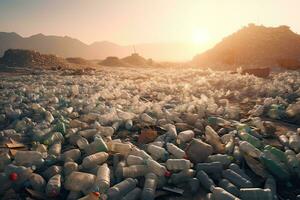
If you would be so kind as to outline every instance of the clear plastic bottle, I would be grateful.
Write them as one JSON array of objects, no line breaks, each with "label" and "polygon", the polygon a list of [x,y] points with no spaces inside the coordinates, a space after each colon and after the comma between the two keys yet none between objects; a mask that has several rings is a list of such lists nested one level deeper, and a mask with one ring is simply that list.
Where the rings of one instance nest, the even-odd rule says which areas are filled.
[{"label": "clear plastic bottle", "polygon": [[121,200],[139,200],[141,196],[142,190],[139,188],[137,187],[131,191],[124,196]]},{"label": "clear plastic bottle", "polygon": [[89,143],[87,139],[83,137],[79,137],[77,141],[76,142],[76,146],[77,144],[78,148],[82,150],[86,148],[89,144]]},{"label": "clear plastic bottle", "polygon": [[167,146],[166,144],[168,152],[172,154],[173,156],[174,154],[174,157],[178,159],[182,159],[182,158],[186,157],[186,155],[184,151],[175,145],[171,143],[167,143]]},{"label": "clear plastic bottle", "polygon": [[291,149],[292,149],[297,153],[299,153],[300,151],[300,136],[296,134],[292,134],[289,138],[289,145]]},{"label": "clear plastic bottle", "polygon": [[102,138],[102,137],[97,136],[97,138],[96,136],[93,142],[92,142],[84,148],[85,153],[88,155],[89,155],[99,152],[107,152],[108,150],[108,148],[106,144]]},{"label": "clear plastic bottle", "polygon": [[187,156],[189,160],[190,160],[194,163],[198,163],[203,162],[207,159],[207,157],[213,153],[213,147],[210,145],[206,143],[199,139],[192,139],[192,140],[188,146],[187,145],[186,152]]},{"label": "clear plastic bottle", "polygon": [[29,182],[32,188],[36,191],[40,192],[44,192],[46,186],[46,182],[44,178],[40,175],[35,173],[32,173],[29,179]]},{"label": "clear plastic bottle", "polygon": [[147,146],[147,151],[151,154],[152,158],[156,160],[160,160],[164,161],[167,160],[167,159],[169,155],[167,151],[164,148],[151,144]]},{"label": "clear plastic bottle", "polygon": [[52,177],[56,175],[57,174],[61,174],[63,170],[64,169],[60,166],[57,165],[53,165],[49,167],[44,171],[42,173],[43,177],[47,179],[48,180]]},{"label": "clear plastic bottle", "polygon": [[165,176],[168,171],[167,171],[166,167],[160,164],[156,161],[151,159],[148,159],[146,162],[147,165],[150,172],[152,172],[158,176]]},{"label": "clear plastic bottle", "polygon": [[52,144],[49,149],[48,153],[56,156],[59,156],[61,153],[62,146],[60,142],[55,142],[57,143]]},{"label": "clear plastic bottle", "polygon": [[218,162],[211,162],[209,163],[199,163],[196,165],[196,169],[197,171],[201,170],[207,173],[218,173],[222,172],[223,168],[223,167],[222,163]]},{"label": "clear plastic bottle", "polygon": [[187,170],[187,169],[191,168],[192,164],[189,160],[183,159],[168,159],[166,163],[167,169],[173,171],[183,170]]},{"label": "clear plastic bottle", "polygon": [[54,197],[59,196],[61,188],[61,176],[60,174],[56,174],[56,175],[50,178],[46,186],[46,192],[47,196],[52,197]]},{"label": "clear plastic bottle", "polygon": [[190,130],[185,130],[187,131],[183,131],[179,133],[177,137],[180,142],[181,143],[185,143],[190,141],[194,138],[195,134],[194,131]]},{"label": "clear plastic bottle", "polygon": [[115,131],[116,130],[112,127],[108,127],[100,126],[102,127],[98,127],[97,130],[99,131],[101,136],[105,137],[109,137],[113,136],[113,135]]},{"label": "clear plastic bottle", "polygon": [[132,155],[129,155],[126,159],[126,161],[127,165],[131,166],[132,165],[142,165],[146,164],[145,160],[141,157]]},{"label": "clear plastic bottle", "polygon": [[206,141],[213,146],[215,152],[223,154],[224,152],[225,154],[225,146],[222,142],[220,137],[219,136],[214,130],[214,129],[211,128],[213,127],[207,126],[206,125],[205,130]]},{"label": "clear plastic bottle", "polygon": [[108,194],[108,200],[116,200],[121,198],[125,195],[127,194],[134,189],[135,189],[137,182],[137,180],[132,178],[128,178],[108,189],[107,196]]},{"label": "clear plastic bottle", "polygon": [[232,162],[229,166],[229,170],[230,169],[234,171],[238,174],[244,178],[248,180],[251,180],[249,176],[246,174],[245,173],[241,168],[240,170],[240,168],[237,164],[233,163]]},{"label": "clear plastic bottle", "polygon": [[246,141],[242,141],[240,142],[239,143],[239,147],[240,151],[241,151],[255,158],[259,158],[261,156],[262,152],[251,144]]},{"label": "clear plastic bottle", "polygon": [[49,146],[56,142],[62,142],[60,143],[64,142],[64,135],[63,137],[62,133],[58,132],[53,132],[47,135],[45,140],[42,142],[46,145],[50,145]]},{"label": "clear plastic bottle", "polygon": [[83,159],[82,164],[81,164],[84,168],[89,169],[96,167],[96,166],[101,164],[105,162],[106,161],[108,157],[108,153],[104,152],[99,152],[88,156]]},{"label": "clear plastic bottle", "polygon": [[283,134],[278,137],[278,138],[281,144],[287,147],[289,144],[289,140],[286,135]]},{"label": "clear plastic bottle", "polygon": [[225,154],[216,154],[208,156],[207,161],[210,162],[220,162],[223,166],[227,166],[233,161],[233,157]]},{"label": "clear plastic bottle", "polygon": [[35,166],[37,168],[41,167],[43,165],[44,161],[43,157],[41,153],[37,151],[17,151],[17,154],[16,152],[14,162],[18,165],[24,166],[27,167],[31,167]]},{"label": "clear plastic bottle", "polygon": [[126,178],[134,178],[138,177],[143,176],[148,173],[148,167],[145,165],[132,165],[128,167],[123,167],[122,170],[122,176]]},{"label": "clear plastic bottle", "polygon": [[171,124],[168,124],[164,125],[164,126],[167,131],[166,134],[169,139],[171,140],[175,140],[177,137],[177,131],[175,125]]},{"label": "clear plastic bottle", "polygon": [[186,169],[188,170],[182,170],[182,171],[178,173],[174,173],[170,176],[169,183],[175,184],[175,185],[180,183],[188,181],[190,179],[195,176],[196,173],[195,170],[191,169]]},{"label": "clear plastic bottle", "polygon": [[87,138],[88,139],[93,138],[99,131],[96,129],[87,129],[80,131],[77,133],[83,137]]},{"label": "clear plastic bottle", "polygon": [[221,179],[218,184],[219,186],[228,192],[234,195],[235,196],[239,197],[239,192],[240,192],[238,188],[236,186],[226,179]]},{"label": "clear plastic bottle", "polygon": [[156,120],[151,117],[147,114],[146,113],[142,113],[140,116],[140,118],[143,122],[151,124],[155,124],[156,122]]},{"label": "clear plastic bottle", "polygon": [[73,171],[78,171],[78,164],[76,162],[70,161],[69,162],[65,162],[64,165],[63,171],[64,169],[64,175],[66,176],[70,175]]},{"label": "clear plastic bottle", "polygon": [[250,180],[248,180],[244,178],[240,175],[238,174],[234,171],[230,169],[227,169],[222,172],[222,176],[227,179],[231,182],[238,187],[243,188],[249,188],[253,187],[253,186]]},{"label": "clear plastic bottle", "polygon": [[73,149],[69,150],[65,152],[62,154],[61,155],[61,160],[65,162],[72,161],[77,161],[81,156],[81,151],[78,149]]},{"label": "clear plastic bottle", "polygon": [[130,144],[123,143],[117,142],[113,142],[113,141],[107,146],[109,146],[109,150],[113,152],[119,153],[126,156],[129,154],[132,148],[132,145]]},{"label": "clear plastic bottle", "polygon": [[214,200],[239,200],[239,198],[238,198],[232,194],[228,192],[222,188],[218,187],[213,187],[212,191],[213,197]]},{"label": "clear plastic bottle", "polygon": [[74,171],[68,176],[67,176],[65,181],[64,184],[65,189],[72,191],[78,191],[76,192],[82,191],[80,192],[87,193],[92,188],[95,182],[96,176],[92,174],[82,172],[78,172]]},{"label": "clear plastic bottle", "polygon": [[110,186],[110,169],[109,169],[107,164],[105,163],[98,168],[98,169],[96,178],[94,186],[95,189],[98,189],[95,191],[99,191],[101,193],[106,193]]},{"label": "clear plastic bottle", "polygon": [[196,177],[200,182],[201,185],[208,191],[212,191],[212,190],[215,186],[214,182],[213,181],[204,171],[201,170],[197,172]]},{"label": "clear plastic bottle", "polygon": [[252,188],[241,188],[240,191],[240,195],[241,199],[246,200],[260,199],[269,200],[273,200],[273,197],[270,189]]},{"label": "clear plastic bottle", "polygon": [[141,157],[145,159],[145,160],[150,159],[152,159],[152,157],[143,150],[140,149],[136,147],[133,147],[130,153],[130,155],[133,155]]},{"label": "clear plastic bottle", "polygon": [[145,178],[145,180],[144,187],[142,192],[141,199],[146,200],[154,200],[155,196],[155,193],[158,181],[158,177],[153,173],[148,173]]}]

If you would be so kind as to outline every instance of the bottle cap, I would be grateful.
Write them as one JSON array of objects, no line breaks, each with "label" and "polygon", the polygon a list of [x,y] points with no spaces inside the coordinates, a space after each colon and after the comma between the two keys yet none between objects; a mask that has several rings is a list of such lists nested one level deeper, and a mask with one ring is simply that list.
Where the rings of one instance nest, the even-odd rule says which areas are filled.
[{"label": "bottle cap", "polygon": [[166,171],[164,175],[164,176],[169,177],[171,176],[171,172],[170,171]]},{"label": "bottle cap", "polygon": [[9,175],[9,179],[12,181],[16,181],[18,178],[18,174],[15,172],[13,172]]}]

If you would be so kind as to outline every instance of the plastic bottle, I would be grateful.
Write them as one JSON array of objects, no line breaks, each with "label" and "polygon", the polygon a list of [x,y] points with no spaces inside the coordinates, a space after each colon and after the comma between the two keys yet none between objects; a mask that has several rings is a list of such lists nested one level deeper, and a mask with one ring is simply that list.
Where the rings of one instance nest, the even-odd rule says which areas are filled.
[{"label": "plastic bottle", "polygon": [[125,124],[125,128],[128,130],[132,130],[131,129],[133,126],[133,121],[131,119],[127,119],[129,120],[126,120]]},{"label": "plastic bottle", "polygon": [[166,175],[168,171],[167,171],[166,167],[160,164],[156,161],[151,159],[148,159],[146,162],[147,165],[150,172],[152,172],[158,176],[162,176]]},{"label": "plastic bottle", "polygon": [[157,185],[158,180],[157,176],[153,173],[148,173],[145,178],[145,181],[141,197],[141,199],[146,200],[154,200],[155,196],[155,193]]},{"label": "plastic bottle", "polygon": [[167,147],[168,152],[171,153],[174,157],[178,159],[182,159],[182,158],[186,157],[186,155],[184,151],[175,145],[171,143],[167,143],[166,147]]},{"label": "plastic bottle", "polygon": [[151,124],[155,124],[156,122],[156,120],[151,117],[147,114],[146,113],[142,113],[140,116],[140,119],[144,122]]},{"label": "plastic bottle", "polygon": [[272,194],[273,199],[275,200],[279,199],[277,197],[277,188],[275,179],[272,177],[268,177],[266,181],[265,182],[264,188],[266,189],[270,189]]},{"label": "plastic bottle", "polygon": [[299,153],[300,151],[300,136],[296,134],[292,134],[289,138],[289,145],[291,149],[292,149],[297,153]]},{"label": "plastic bottle", "polygon": [[63,162],[73,161],[77,161],[81,156],[81,151],[78,149],[71,149],[73,150],[69,150],[65,152],[62,154],[61,155],[61,160],[65,161]]},{"label": "plastic bottle", "polygon": [[201,185],[208,191],[212,191],[212,190],[215,186],[214,182],[213,181],[204,171],[201,170],[197,172],[196,177],[200,182]]},{"label": "plastic bottle", "polygon": [[226,126],[230,125],[232,124],[228,121],[222,118],[218,117],[214,117],[210,116],[212,117],[208,117],[208,123],[211,125]]},{"label": "plastic bottle", "polygon": [[259,158],[262,154],[262,152],[258,149],[256,148],[251,144],[246,141],[241,141],[243,142],[239,142],[239,147],[240,151],[241,151],[247,154],[252,157],[257,158]]},{"label": "plastic bottle", "polygon": [[65,162],[64,165],[64,170],[63,168],[64,172],[65,177],[66,176],[70,175],[73,171],[78,171],[78,164],[76,162],[68,161],[70,162]]},{"label": "plastic bottle", "polygon": [[98,130],[96,129],[84,129],[86,130],[79,131],[78,134],[85,138],[89,139],[95,136],[98,132]]},{"label": "plastic bottle", "polygon": [[289,140],[286,135],[280,135],[278,138],[280,142],[283,146],[288,146],[289,144]]},{"label": "plastic bottle", "polygon": [[192,164],[189,160],[183,159],[168,159],[166,162],[167,169],[172,171],[185,170],[189,169],[192,165]]},{"label": "plastic bottle", "polygon": [[81,164],[84,168],[89,169],[96,167],[96,166],[101,164],[105,162],[107,160],[108,156],[109,155],[105,152],[99,152],[88,156],[83,159],[82,164]]},{"label": "plastic bottle", "polygon": [[145,160],[150,159],[152,159],[152,157],[143,150],[140,149],[136,147],[133,147],[130,153],[130,155],[133,155],[141,157],[145,159]]},{"label": "plastic bottle", "polygon": [[94,138],[94,141],[85,147],[84,150],[87,155],[89,155],[99,152],[107,152],[108,150],[108,148],[106,144],[102,138],[98,136]]},{"label": "plastic bottle", "polygon": [[129,144],[122,143],[116,142],[113,142],[109,143],[109,149],[110,151],[119,153],[126,156],[129,154],[132,148],[133,147]]},{"label": "plastic bottle", "polygon": [[239,198],[238,198],[232,194],[228,192],[222,188],[218,187],[213,187],[212,191],[213,197],[214,200],[239,200]]},{"label": "plastic bottle", "polygon": [[236,162],[239,163],[243,160],[243,157],[240,151],[239,145],[238,147],[237,144],[234,148],[233,152],[233,156]]},{"label": "plastic bottle", "polygon": [[273,154],[280,162],[287,163],[287,159],[286,154],[282,151],[278,149],[275,147],[268,145],[267,144],[264,148],[264,150],[266,150]]},{"label": "plastic bottle", "polygon": [[97,130],[99,130],[101,136],[104,137],[109,137],[113,136],[113,135],[115,131],[116,130],[112,127],[108,127],[100,126],[102,127],[98,127]]},{"label": "plastic bottle", "polygon": [[187,146],[186,150],[186,154],[189,160],[190,160],[194,163],[204,162],[207,158],[207,157],[213,153],[213,147],[210,145],[206,143],[199,139],[192,139],[192,140],[188,146]]},{"label": "plastic bottle", "polygon": [[245,132],[239,132],[238,134],[241,139],[248,142],[254,146],[259,149],[262,147],[262,142],[257,138]]},{"label": "plastic bottle", "polygon": [[80,192],[86,193],[91,189],[94,184],[96,177],[95,175],[87,173],[82,172],[78,172],[74,171],[68,176],[67,176],[65,181],[64,184],[65,189],[72,191],[78,191],[76,192],[82,191]]},{"label": "plastic bottle", "polygon": [[235,185],[240,188],[248,188],[253,187],[253,186],[250,180],[248,180],[244,178],[240,175],[238,174],[234,171],[230,169],[227,169],[222,172],[222,176],[227,179]]},{"label": "plastic bottle", "polygon": [[201,170],[207,173],[218,173],[222,172],[223,168],[223,167],[222,163],[218,162],[211,162],[209,163],[199,163],[196,165],[196,169],[197,171]]},{"label": "plastic bottle", "polygon": [[190,130],[185,130],[187,131],[183,131],[179,133],[177,137],[180,142],[181,143],[185,143],[190,141],[194,138],[195,134],[194,131]]},{"label": "plastic bottle", "polygon": [[177,131],[175,125],[171,124],[167,124],[163,126],[165,127],[163,128],[165,128],[167,132],[166,133],[167,137],[171,140],[175,140],[177,137]]},{"label": "plastic bottle", "polygon": [[61,186],[61,176],[60,174],[56,174],[56,175],[50,178],[46,186],[46,195],[50,197],[55,197],[59,195],[60,194]]},{"label": "plastic bottle", "polygon": [[137,181],[136,179],[128,178],[108,189],[107,196],[108,194],[108,200],[115,200],[120,199],[125,195],[131,191],[136,187]]},{"label": "plastic bottle", "polygon": [[128,167],[123,167],[122,170],[122,176],[126,178],[134,178],[138,177],[143,176],[148,173],[148,167],[145,165],[132,165]]},{"label": "plastic bottle", "polygon": [[251,180],[249,176],[246,174],[245,173],[241,168],[240,170],[240,168],[237,164],[233,163],[232,162],[229,166],[229,169],[233,170],[235,172],[244,178],[248,180]]},{"label": "plastic bottle", "polygon": [[88,140],[83,137],[79,137],[77,141],[76,142],[76,146],[77,144],[78,148],[82,150],[86,148],[89,144]]},{"label": "plastic bottle", "polygon": [[52,177],[58,174],[61,174],[63,169],[61,166],[55,165],[53,165],[49,167],[44,171],[42,173],[43,177],[47,179],[48,180]]},{"label": "plastic bottle", "polygon": [[147,146],[147,151],[151,154],[152,158],[156,160],[160,160],[164,161],[167,160],[167,159],[169,155],[167,151],[164,148],[151,144]]},{"label": "plastic bottle", "polygon": [[270,189],[252,188],[241,188],[240,191],[240,195],[241,199],[246,200],[260,199],[265,200],[273,200],[273,197]]},{"label": "plastic bottle", "polygon": [[129,155],[126,159],[127,166],[128,165],[141,165],[146,164],[145,160],[141,157],[132,155]]},{"label": "plastic bottle", "polygon": [[200,185],[200,181],[196,178],[190,178],[188,181],[188,185],[190,189],[190,190],[193,194],[198,192],[199,190]]},{"label": "plastic bottle", "polygon": [[58,132],[53,132],[47,135],[45,140],[42,142],[46,145],[50,145],[49,146],[56,142],[60,142],[63,143],[64,139],[64,135],[63,137],[62,133]]},{"label": "plastic bottle", "polygon": [[233,161],[233,157],[231,156],[229,156],[225,154],[214,154],[216,155],[212,155],[208,156],[207,161],[210,162],[220,162],[223,166],[227,166]]},{"label": "plastic bottle", "polygon": [[235,196],[239,197],[239,189],[229,181],[226,179],[221,179],[219,182],[219,186],[228,192],[234,195]]},{"label": "plastic bottle", "polygon": [[206,141],[213,146],[215,152],[220,153],[225,153],[225,146],[222,142],[220,137],[219,136],[210,126],[206,126],[205,129],[205,131]]},{"label": "plastic bottle", "polygon": [[124,196],[121,200],[139,200],[142,192],[143,191],[139,188],[137,187],[135,188]]},{"label": "plastic bottle", "polygon": [[32,173],[29,179],[30,184],[33,189],[34,190],[40,192],[44,192],[46,186],[46,182],[44,178],[38,174],[34,173]]},{"label": "plastic bottle", "polygon": [[188,170],[182,170],[182,171],[178,173],[174,173],[170,176],[169,183],[175,184],[176,185],[180,183],[188,181],[190,179],[195,176],[195,170],[191,169],[186,169]]},{"label": "plastic bottle", "polygon": [[62,146],[60,142],[56,142],[50,146],[48,153],[56,156],[59,156],[61,153]]},{"label": "plastic bottle", "polygon": [[96,178],[94,186],[97,190],[95,191],[99,191],[101,193],[106,193],[110,186],[110,169],[109,169],[107,164],[105,163],[98,168],[98,169]]},{"label": "plastic bottle", "polygon": [[14,162],[18,165],[24,166],[27,167],[31,167],[35,166],[37,168],[41,167],[43,165],[44,161],[43,157],[41,153],[36,151],[17,151],[17,154],[16,152]]}]

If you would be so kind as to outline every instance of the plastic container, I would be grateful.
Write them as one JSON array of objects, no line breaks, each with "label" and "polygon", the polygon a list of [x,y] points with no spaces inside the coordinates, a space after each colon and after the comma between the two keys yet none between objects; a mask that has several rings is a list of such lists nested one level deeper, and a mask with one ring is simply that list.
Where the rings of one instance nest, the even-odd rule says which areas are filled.
[{"label": "plastic container", "polygon": [[199,139],[192,139],[192,140],[188,146],[187,145],[186,151],[185,151],[188,158],[190,160],[194,163],[199,163],[204,162],[207,158],[207,157],[213,153],[213,147]]},{"label": "plastic container", "polygon": [[177,134],[179,135],[177,137],[180,142],[181,143],[185,143],[190,141],[194,138],[195,134],[194,131],[190,130],[185,130],[187,131],[183,131]]},{"label": "plastic container", "polygon": [[47,179],[48,180],[52,177],[58,174],[61,174],[63,170],[63,167],[57,165],[53,165],[49,167],[44,171],[42,173],[43,177]]},{"label": "plastic container", "polygon": [[174,156],[174,157],[178,159],[182,159],[182,158],[186,157],[186,155],[184,151],[175,145],[171,143],[167,143],[166,147],[167,147],[168,152]]},{"label": "plastic container", "polygon": [[246,141],[241,141],[243,142],[239,142],[239,147],[240,151],[241,151],[255,158],[259,158],[262,154],[262,152],[251,144]]},{"label": "plastic container", "polygon": [[225,154],[216,154],[208,156],[207,161],[210,162],[220,162],[223,166],[227,166],[233,161],[233,157]]},{"label": "plastic container", "polygon": [[153,173],[148,173],[145,177],[145,181],[141,196],[141,199],[146,200],[154,200],[155,196],[155,193],[158,181],[158,177]]},{"label": "plastic container", "polygon": [[127,144],[118,142],[110,142],[108,146],[110,151],[122,154],[123,155],[127,156],[130,152],[132,148],[131,144]]},{"label": "plastic container", "polygon": [[47,135],[45,140],[42,142],[46,145],[50,145],[49,146],[57,142],[63,143],[64,141],[64,135],[63,137],[62,133],[58,132],[54,132],[52,133],[51,133]]},{"label": "plastic container", "polygon": [[250,180],[248,180],[244,178],[240,175],[238,174],[234,171],[230,169],[227,169],[222,172],[222,176],[226,179],[227,179],[235,185],[240,188],[249,188],[253,187],[253,186]]},{"label": "plastic container", "polygon": [[228,192],[222,188],[218,187],[213,187],[212,191],[213,197],[214,200],[239,200],[239,198],[238,198],[232,194]]},{"label": "plastic container", "polygon": [[205,188],[208,191],[213,191],[211,190],[215,187],[215,183],[213,181],[204,171],[201,170],[197,172],[196,177],[200,182],[201,186]]},{"label": "plastic container", "polygon": [[40,192],[44,192],[44,191],[46,187],[46,182],[44,178],[38,174],[34,173],[32,173],[29,179],[29,182],[31,186],[33,189],[34,190]]},{"label": "plastic container", "polygon": [[96,176],[92,174],[81,172],[77,172],[73,171],[69,176],[67,176],[65,181],[64,184],[65,189],[72,191],[87,193],[90,191],[93,186],[96,179]]},{"label": "plastic container", "polygon": [[65,162],[71,161],[75,161],[79,160],[79,159],[81,156],[81,151],[78,149],[71,149],[73,150],[69,150],[65,152],[62,154],[61,155],[61,160],[63,160]]},{"label": "plastic container", "polygon": [[199,163],[196,165],[196,169],[197,171],[201,170],[207,173],[218,173],[222,172],[223,168],[223,166],[221,162],[212,162],[208,163]]},{"label": "plastic container", "polygon": [[221,153],[221,154],[225,153],[225,146],[222,142],[220,137],[219,136],[212,128],[213,127],[207,126],[205,127],[205,131],[206,141],[211,145],[212,145],[213,148],[216,153]]},{"label": "plastic container", "polygon": [[239,132],[238,135],[241,139],[248,142],[254,146],[259,149],[262,147],[262,142],[257,138],[253,136],[248,133],[244,132]]},{"label": "plastic container", "polygon": [[189,160],[183,159],[169,159],[166,161],[166,165],[167,169],[171,171],[186,170],[190,168],[191,168],[192,164]]},{"label": "plastic container", "polygon": [[137,181],[136,179],[128,178],[108,189],[107,196],[108,194],[108,200],[115,200],[120,199],[131,191],[136,188]]},{"label": "plastic container", "polygon": [[84,158],[81,165],[83,165],[81,166],[87,169],[90,169],[96,167],[96,166],[101,164],[105,162],[107,160],[108,156],[109,155],[105,152],[99,152],[88,156]]},{"label": "plastic container", "polygon": [[273,198],[272,193],[270,189],[252,188],[241,188],[240,191],[240,195],[241,199],[246,200],[251,200],[255,199],[262,200],[273,200]]},{"label": "plastic container", "polygon": [[139,188],[137,187],[135,188],[124,196],[121,200],[139,200],[141,196],[142,190]]},{"label": "plastic container", "polygon": [[166,167],[160,164],[156,161],[151,159],[149,159],[146,161],[147,167],[148,165],[149,172],[152,172],[158,176],[165,176],[168,171],[167,171]]},{"label": "plastic container", "polygon": [[187,182],[190,179],[194,177],[196,173],[195,170],[191,169],[186,169],[188,170],[182,170],[181,172],[175,173],[172,174],[169,179],[169,183],[175,184],[176,185],[183,182]]},{"label": "plastic container", "polygon": [[251,180],[249,176],[246,174],[245,173],[241,168],[240,170],[240,168],[237,164],[233,163],[232,162],[229,166],[229,169],[233,170],[235,172],[244,178],[248,180]]},{"label": "plastic container", "polygon": [[64,170],[64,175],[66,176],[70,175],[73,171],[78,171],[78,164],[76,162],[68,161],[70,162],[65,162],[64,165],[63,172]]},{"label": "plastic container", "polygon": [[96,179],[93,187],[97,190],[94,191],[99,191],[101,193],[106,193],[110,186],[110,169],[109,169],[107,164],[105,163],[98,168]]},{"label": "plastic container", "polygon": [[146,162],[142,157],[131,155],[129,155],[126,159],[127,166],[128,165],[141,165],[146,164]]},{"label": "plastic container", "polygon": [[43,157],[41,153],[36,151],[17,151],[17,154],[16,152],[14,162],[18,165],[28,167],[33,167],[33,166],[37,168],[41,167],[43,165],[44,161]]},{"label": "plastic container", "polygon": [[107,152],[108,150],[108,148],[106,144],[102,138],[102,137],[97,136],[97,138],[96,136],[93,142],[92,142],[84,148],[85,153],[88,155],[89,155],[99,152]]},{"label": "plastic container", "polygon": [[167,151],[164,148],[151,144],[147,146],[147,152],[151,155],[153,159],[157,160],[161,160],[164,161],[168,159],[169,155]]},{"label": "plastic container", "polygon": [[148,172],[148,167],[145,165],[132,165],[128,167],[123,167],[122,170],[122,176],[126,178],[134,178],[146,175]]},{"label": "plastic container", "polygon": [[48,153],[56,156],[59,156],[61,153],[62,146],[60,142],[57,142],[53,144],[49,147]]},{"label": "plastic container", "polygon": [[226,179],[221,179],[218,184],[219,186],[219,187],[223,188],[223,189],[237,197],[241,196],[239,195],[240,191],[239,190],[236,186]]},{"label": "plastic container", "polygon": [[47,196],[52,197],[56,197],[60,195],[61,185],[61,176],[60,174],[56,174],[56,175],[50,178],[46,186],[46,190],[45,191]]}]

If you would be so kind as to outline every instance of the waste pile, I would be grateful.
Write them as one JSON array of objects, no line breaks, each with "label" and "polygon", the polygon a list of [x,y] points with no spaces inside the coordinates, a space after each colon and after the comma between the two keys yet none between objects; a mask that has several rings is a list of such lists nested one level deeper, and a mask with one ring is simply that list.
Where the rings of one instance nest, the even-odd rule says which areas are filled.
[{"label": "waste pile", "polygon": [[300,197],[300,136],[299,121],[300,73],[295,71],[276,74],[271,74],[268,80],[249,75],[234,74],[196,69],[154,69],[104,68],[89,75],[65,75],[59,71],[52,71],[38,75],[30,75],[0,76],[0,161],[0,199],[79,199],[138,200],[167,199],[175,196],[182,199],[210,199],[219,200],[236,199],[250,200],[295,199]]}]

